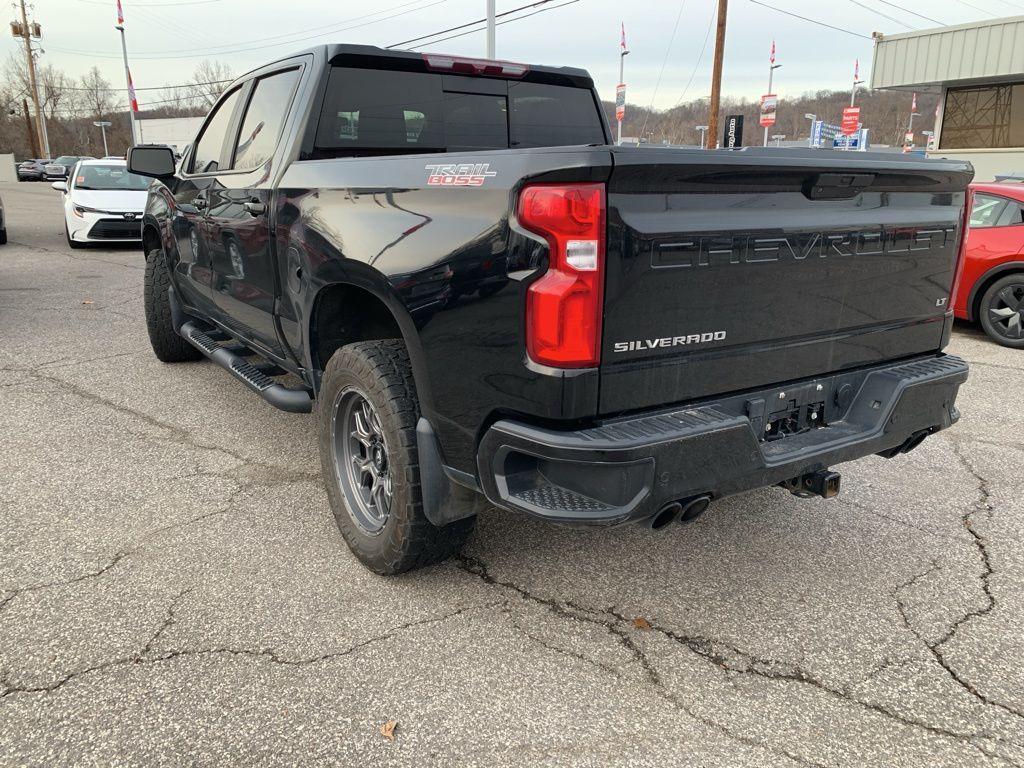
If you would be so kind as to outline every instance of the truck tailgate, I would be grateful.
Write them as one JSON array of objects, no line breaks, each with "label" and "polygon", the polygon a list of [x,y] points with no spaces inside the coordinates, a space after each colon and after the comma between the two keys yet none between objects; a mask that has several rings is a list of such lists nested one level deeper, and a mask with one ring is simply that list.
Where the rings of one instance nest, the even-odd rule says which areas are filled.
[{"label": "truck tailgate", "polygon": [[965,191],[973,173],[968,163],[850,152],[783,150],[706,151],[614,148],[614,168],[608,184],[608,232],[600,394],[600,413],[610,414],[784,382],[937,350],[941,347],[962,226]]}]

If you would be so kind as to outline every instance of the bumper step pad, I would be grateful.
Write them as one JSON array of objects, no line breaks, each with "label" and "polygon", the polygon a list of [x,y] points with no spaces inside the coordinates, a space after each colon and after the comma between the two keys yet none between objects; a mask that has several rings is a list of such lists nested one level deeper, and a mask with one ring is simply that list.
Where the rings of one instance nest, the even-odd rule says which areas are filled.
[{"label": "bumper step pad", "polygon": [[[193,321],[183,323],[179,331],[180,335],[210,359],[226,370],[271,405],[282,410],[299,413],[309,413],[312,409],[312,398],[309,390],[302,388],[291,388],[277,381],[262,370],[261,365],[249,362],[245,357],[253,355],[248,349],[241,349],[234,343],[220,343],[217,339],[227,338],[219,330],[203,328]],[[243,356],[243,352],[249,355]]]}]

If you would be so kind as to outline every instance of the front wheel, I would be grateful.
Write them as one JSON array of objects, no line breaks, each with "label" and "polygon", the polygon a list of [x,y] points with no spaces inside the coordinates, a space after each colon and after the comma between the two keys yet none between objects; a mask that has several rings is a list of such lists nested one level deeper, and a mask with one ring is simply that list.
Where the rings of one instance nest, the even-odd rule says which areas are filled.
[{"label": "front wheel", "polygon": [[979,318],[983,329],[993,340],[1004,346],[1024,350],[1024,273],[1017,273],[1000,278],[987,289],[981,300],[979,308]]},{"label": "front wheel", "polygon": [[365,566],[380,574],[396,574],[433,564],[454,555],[462,546],[473,529],[474,519],[463,519],[439,529],[424,515],[420,485],[416,432],[419,408],[407,351],[399,339],[352,343],[337,350],[326,366],[318,399],[319,445],[324,479],[335,520],[350,549]]},{"label": "front wheel", "polygon": [[144,284],[144,306],[147,329],[153,351],[160,361],[167,363],[196,361],[203,357],[202,353],[193,347],[175,331],[172,319],[169,290],[171,284],[163,253],[160,249],[154,249],[146,253],[146,262]]}]

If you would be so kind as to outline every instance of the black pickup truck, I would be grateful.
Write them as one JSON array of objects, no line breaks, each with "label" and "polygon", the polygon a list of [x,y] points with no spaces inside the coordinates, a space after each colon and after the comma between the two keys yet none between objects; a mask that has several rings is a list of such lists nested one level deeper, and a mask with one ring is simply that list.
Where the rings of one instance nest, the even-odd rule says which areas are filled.
[{"label": "black pickup truck", "polygon": [[377,573],[396,573],[442,559],[460,548],[485,503],[563,523],[605,525],[639,520],[655,529],[699,515],[712,499],[774,484],[800,495],[835,496],[840,484],[832,465],[873,454],[894,458],[957,420],[956,393],[968,375],[964,361],[942,353],[952,328],[950,297],[960,251],[969,164],[853,152],[759,149],[710,151],[614,146],[592,82],[586,71],[328,44],[245,74],[226,90],[179,163],[166,147],[137,147],[128,154],[130,171],[153,177],[143,224],[146,320],[155,355],[167,363],[209,357],[273,406],[298,413],[316,409],[324,483],[340,530],[356,555]]}]

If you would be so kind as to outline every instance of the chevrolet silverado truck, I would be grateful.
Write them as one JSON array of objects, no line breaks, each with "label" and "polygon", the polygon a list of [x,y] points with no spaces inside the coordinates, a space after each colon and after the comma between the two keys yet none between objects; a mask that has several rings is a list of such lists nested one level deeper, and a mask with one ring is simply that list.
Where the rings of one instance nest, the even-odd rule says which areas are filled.
[{"label": "chevrolet silverado truck", "polygon": [[456,553],[487,504],[559,523],[602,526],[637,521],[656,529],[698,516],[713,499],[776,485],[800,496],[833,497],[840,489],[834,465],[874,454],[893,459],[959,419],[954,400],[969,371],[962,360],[943,353],[953,327],[950,298],[964,232],[965,191],[973,172],[966,162],[878,154],[786,149],[701,150],[614,146],[591,78],[583,70],[328,44],[272,63],[241,77],[225,90],[180,162],[167,147],[136,147],[128,154],[130,171],[152,177],[143,222],[146,323],[156,357],[168,363],[209,358],[275,408],[316,414],[323,479],[339,530],[359,560],[377,573],[401,573]]}]

